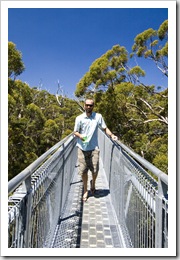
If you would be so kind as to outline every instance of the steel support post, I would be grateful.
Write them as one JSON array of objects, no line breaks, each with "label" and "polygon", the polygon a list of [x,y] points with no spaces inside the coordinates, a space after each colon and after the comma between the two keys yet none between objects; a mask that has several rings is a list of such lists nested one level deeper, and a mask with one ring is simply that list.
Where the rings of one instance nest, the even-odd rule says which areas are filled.
[{"label": "steel support post", "polygon": [[24,216],[25,220],[25,234],[24,238],[25,240],[24,242],[24,246],[25,248],[29,248],[30,243],[31,229],[31,216],[32,200],[32,195],[31,178],[31,174],[23,183],[23,191],[27,192],[26,193],[26,202],[25,206],[26,208],[26,212]]},{"label": "steel support post", "polygon": [[167,193],[168,186],[167,186],[159,176],[158,181],[158,194],[156,196],[156,218],[155,235],[155,247],[158,248],[162,248],[163,246],[163,240],[162,242],[163,234],[162,226],[163,218],[162,214],[163,206],[163,199]]}]

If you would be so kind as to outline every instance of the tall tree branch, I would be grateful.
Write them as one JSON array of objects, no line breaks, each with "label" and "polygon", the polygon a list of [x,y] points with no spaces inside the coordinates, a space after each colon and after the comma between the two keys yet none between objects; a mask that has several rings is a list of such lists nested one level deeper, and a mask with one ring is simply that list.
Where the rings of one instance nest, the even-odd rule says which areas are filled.
[{"label": "tall tree branch", "polygon": [[140,100],[151,110],[152,114],[156,115],[158,117],[159,121],[161,121],[165,123],[166,124],[168,124],[168,120],[167,116],[166,118],[159,114],[155,112],[151,105],[146,101],[144,99],[140,98],[139,100]]}]

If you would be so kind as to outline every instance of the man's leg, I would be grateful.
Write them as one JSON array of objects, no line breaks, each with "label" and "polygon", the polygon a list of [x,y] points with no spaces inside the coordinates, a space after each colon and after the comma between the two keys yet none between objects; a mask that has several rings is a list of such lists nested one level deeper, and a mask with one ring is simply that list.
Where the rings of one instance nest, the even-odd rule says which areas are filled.
[{"label": "man's leg", "polygon": [[99,167],[99,149],[95,149],[92,154],[92,170],[91,168],[92,174],[92,180],[90,184],[91,184],[91,192],[94,193],[95,191],[95,183],[98,175]]},{"label": "man's leg", "polygon": [[98,173],[92,173],[92,177],[91,188],[92,191],[95,191],[95,184],[97,177]]},{"label": "man's leg", "polygon": [[82,178],[84,190],[83,199],[86,200],[88,195],[88,191],[87,186],[88,176],[87,172],[82,174]]},{"label": "man's leg", "polygon": [[83,201],[86,201],[88,196],[87,184],[88,178],[88,170],[86,161],[84,152],[80,149],[78,147],[78,155],[79,169],[79,173],[81,176],[83,182],[84,192],[83,197]]}]

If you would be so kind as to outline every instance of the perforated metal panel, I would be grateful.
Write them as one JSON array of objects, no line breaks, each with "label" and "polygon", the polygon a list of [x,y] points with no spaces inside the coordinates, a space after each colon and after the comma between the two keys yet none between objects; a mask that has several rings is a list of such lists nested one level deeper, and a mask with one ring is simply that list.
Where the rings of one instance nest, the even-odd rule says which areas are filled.
[{"label": "perforated metal panel", "polygon": [[[99,134],[100,155],[102,163],[103,170],[106,175],[108,186],[99,188],[99,192],[96,197],[92,197],[88,200],[87,205],[82,204],[82,196],[83,190],[81,178],[78,174],[76,165],[77,159],[76,139],[72,135],[56,147],[54,147],[52,156],[43,156],[40,161],[35,161],[32,173],[31,168],[27,169],[25,183],[24,180],[24,172],[20,173],[8,186],[9,192],[16,188],[14,193],[9,197],[8,225],[9,243],[9,247],[28,247],[32,248],[53,247],[61,248],[84,247],[121,247],[120,240],[122,240],[123,247],[168,247],[168,183],[167,176],[148,162],[141,158],[122,144],[118,146],[100,131]],[[157,183],[142,166],[144,166],[159,178]],[[117,226],[120,226],[121,239],[117,236],[118,232]],[[115,222],[115,217],[111,214],[114,210],[118,223]],[[111,199],[106,201],[104,199],[109,197],[109,191]],[[82,224],[82,213],[84,205],[83,220]],[[83,243],[79,245],[82,237]],[[21,185],[16,190],[17,185]],[[140,160],[140,164],[136,163]]]},{"label": "perforated metal panel", "polygon": [[56,229],[52,243],[52,247],[55,248],[79,248],[80,246],[81,223],[82,221],[82,197],[83,187],[81,179],[77,172],[75,172],[73,180],[71,184],[70,191],[67,197],[64,209],[63,210],[62,216],[59,220],[59,222],[56,228]]}]

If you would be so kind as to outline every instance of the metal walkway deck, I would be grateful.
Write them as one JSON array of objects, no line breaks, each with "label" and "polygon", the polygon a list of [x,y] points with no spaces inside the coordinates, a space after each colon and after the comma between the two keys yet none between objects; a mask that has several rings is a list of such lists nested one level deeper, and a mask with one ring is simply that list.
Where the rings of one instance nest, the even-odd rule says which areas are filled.
[{"label": "metal walkway deck", "polygon": [[[9,196],[8,205],[8,248],[123,248],[168,248],[168,176],[153,165],[141,157],[119,141],[115,143],[110,139],[99,129],[98,135],[98,139],[100,151],[100,169],[96,184],[97,191],[93,197],[89,192],[89,198],[84,204],[82,200],[83,188],[83,184],[77,170],[77,154],[76,139],[73,133],[55,145],[11,180],[8,182],[8,192]],[[91,173],[89,173],[88,188],[90,188]]]},{"label": "metal walkway deck", "polygon": [[[120,232],[113,206],[111,202],[111,196],[105,174],[102,168],[102,165],[100,161],[100,170],[97,178],[96,185],[97,192],[92,196],[90,192],[88,198],[87,202],[83,203],[82,201],[83,185],[80,177],[77,172],[75,172],[68,197],[63,216],[60,220],[55,232],[52,247],[57,248],[70,248],[74,247],[79,248],[105,248],[122,247],[122,244],[120,236]],[[88,178],[88,189],[90,189],[91,174],[89,171]]]}]

